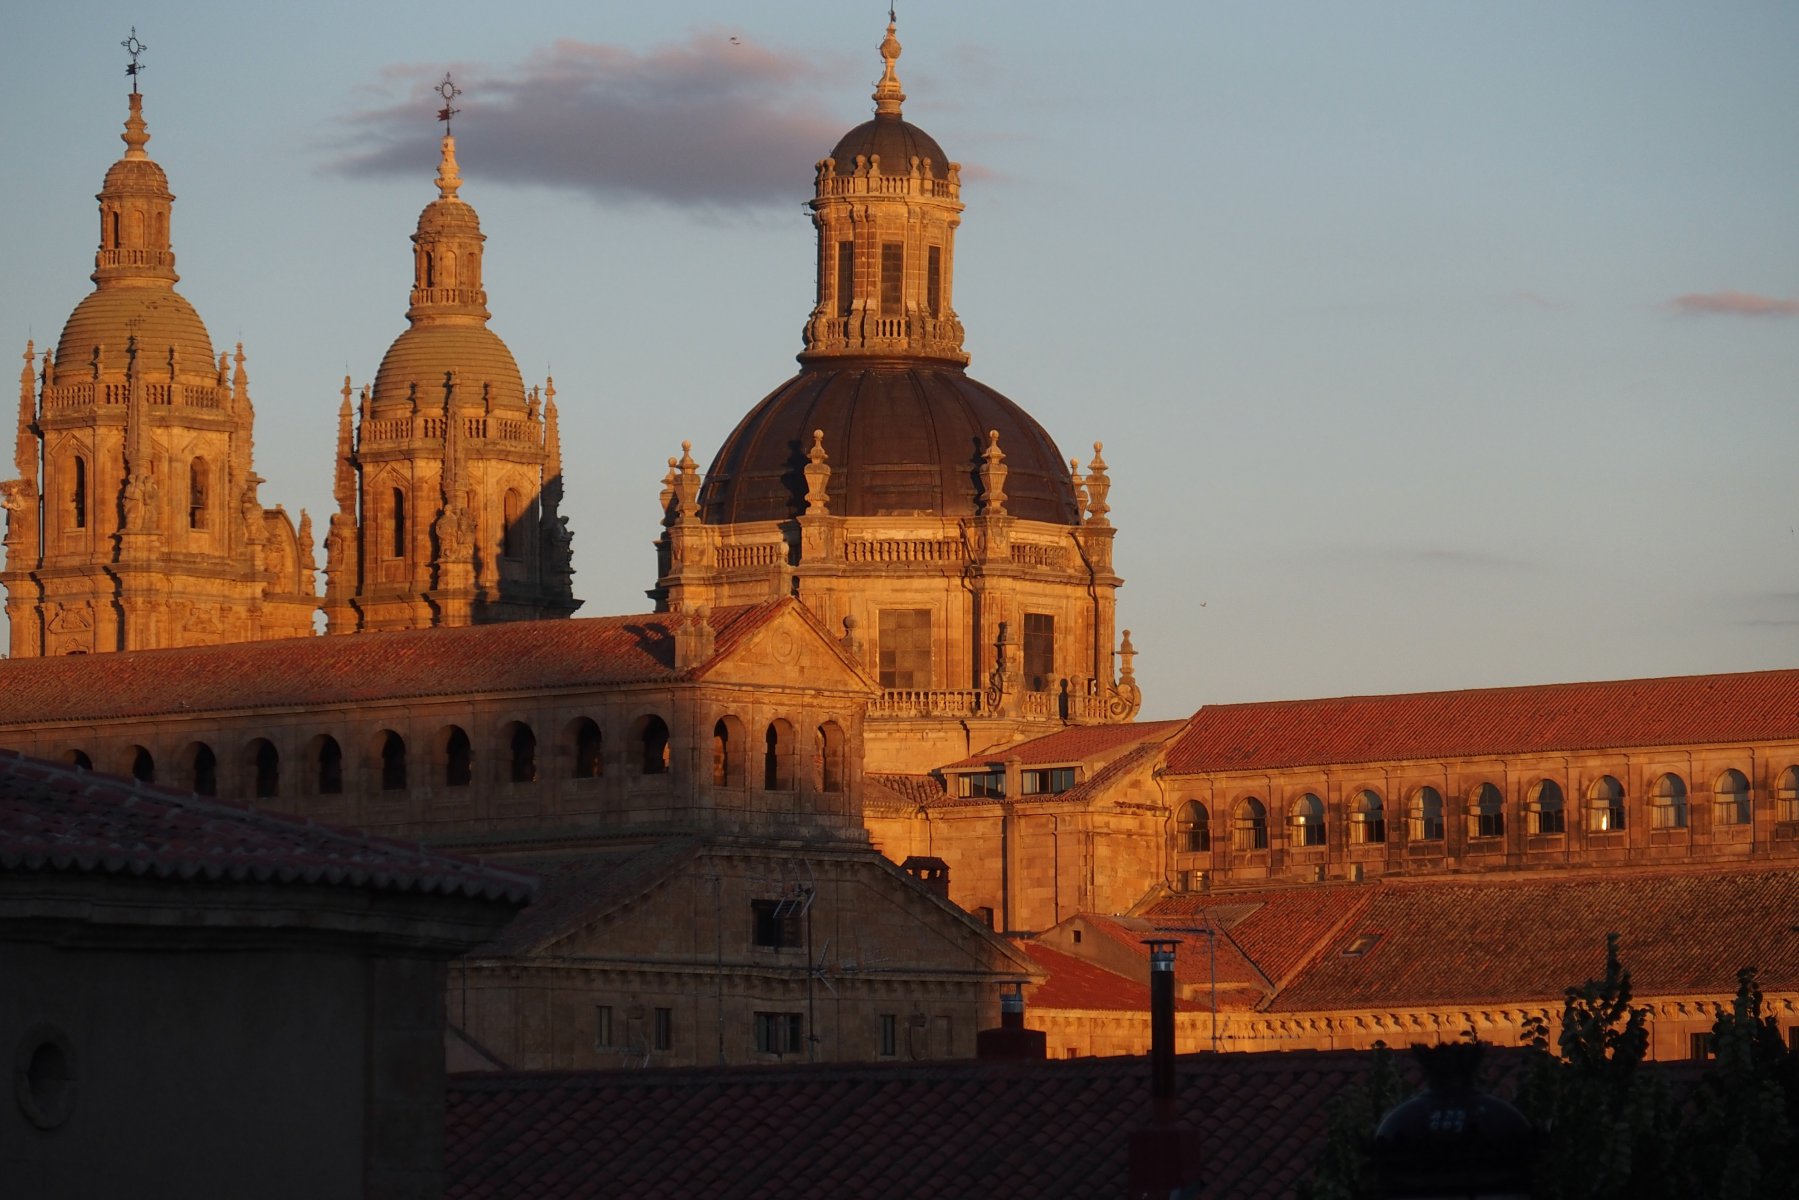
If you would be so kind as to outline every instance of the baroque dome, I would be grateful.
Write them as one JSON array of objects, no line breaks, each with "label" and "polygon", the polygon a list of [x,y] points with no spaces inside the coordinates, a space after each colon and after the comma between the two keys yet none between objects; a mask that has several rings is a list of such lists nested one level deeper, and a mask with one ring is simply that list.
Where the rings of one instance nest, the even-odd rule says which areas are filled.
[{"label": "baroque dome", "polygon": [[1081,522],[1069,470],[1052,439],[1030,415],[1002,394],[970,378],[959,368],[928,363],[862,360],[809,366],[764,398],[729,435],[711,465],[700,499],[701,517],[708,524],[792,519],[806,510],[804,469],[815,430],[822,430],[829,464],[829,511],[836,516],[925,515],[956,517],[977,515],[980,492],[978,470],[990,431],[997,431],[1007,467],[1005,510],[1016,517],[1073,526]]},{"label": "baroque dome", "polygon": [[[464,404],[479,399],[485,384],[491,384],[494,407],[523,408],[526,404],[525,390],[516,360],[501,338],[482,324],[416,324],[401,333],[390,346],[379,367],[374,386],[375,403],[406,400],[415,382],[423,398],[431,388],[442,388],[450,371],[458,372],[460,394]],[[442,403],[440,390],[432,403]]]},{"label": "baroque dome", "polygon": [[841,174],[854,166],[857,156],[872,157],[879,155],[882,174],[892,174],[909,171],[911,158],[929,159],[935,173],[942,176],[950,161],[939,144],[927,133],[896,115],[880,114],[848,131],[839,141],[830,154]]},{"label": "baroque dome", "polygon": [[124,370],[128,340],[136,335],[140,364],[166,366],[173,348],[182,374],[211,376],[217,367],[208,332],[193,306],[171,287],[150,285],[105,287],[92,292],[77,305],[63,327],[57,348],[56,371],[88,371],[96,346],[103,347],[102,370]]}]

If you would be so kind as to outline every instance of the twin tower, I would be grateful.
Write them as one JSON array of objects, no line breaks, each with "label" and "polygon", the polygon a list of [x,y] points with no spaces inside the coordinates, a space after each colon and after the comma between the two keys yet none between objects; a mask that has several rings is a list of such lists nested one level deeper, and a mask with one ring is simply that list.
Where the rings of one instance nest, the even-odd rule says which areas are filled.
[{"label": "twin tower", "polygon": [[[554,383],[526,388],[511,352],[491,329],[482,278],[485,238],[462,187],[453,138],[443,137],[437,194],[417,222],[407,329],[391,344],[371,387],[343,386],[321,597],[312,520],[262,505],[252,459],[252,409],[242,348],[218,356],[198,315],[176,290],[167,176],[144,150],[150,137],[134,90],[121,158],[105,175],[93,292],[70,315],[54,352],[26,345],[13,479],[0,485],[7,512],[4,584],[12,657],[121,651],[312,635],[320,609],[329,634],[567,617],[575,611]],[[967,375],[962,326],[953,306],[955,235],[963,209],[959,169],[928,134],[902,119],[898,40],[888,25],[873,118],[850,131],[818,165],[811,210],[818,234],[817,299],[806,324],[799,373],[758,403],[731,433],[703,478],[685,445],[663,481],[656,608],[689,613],[794,594],[856,654],[883,692],[871,715],[929,726],[978,718],[1012,726],[1130,719],[1139,706],[1128,635],[1116,645],[1108,473],[1097,448],[1084,474],[1021,407]]]}]

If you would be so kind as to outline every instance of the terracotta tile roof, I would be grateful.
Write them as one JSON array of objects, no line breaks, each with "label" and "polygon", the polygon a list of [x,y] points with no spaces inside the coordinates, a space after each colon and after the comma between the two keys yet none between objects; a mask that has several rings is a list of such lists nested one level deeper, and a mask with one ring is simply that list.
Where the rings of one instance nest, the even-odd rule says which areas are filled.
[{"label": "terracotta tile roof", "polygon": [[576,858],[525,860],[518,865],[533,872],[539,881],[537,898],[490,943],[473,952],[476,957],[512,957],[532,954],[599,918],[617,906],[644,894],[681,864],[692,858],[699,844],[695,838],[676,838],[649,845],[587,852]]},{"label": "terracotta tile roof", "polygon": [[[1147,950],[1143,952],[1141,971],[1129,977],[1035,941],[1024,941],[1019,944],[1049,975],[1045,982],[1026,988],[1027,1015],[1034,1010],[1093,1010],[1149,1014]],[[1198,991],[1176,999],[1177,1012],[1210,1012],[1210,977],[1202,938],[1198,946],[1177,951],[1177,983],[1198,987]],[[1221,943],[1218,989],[1220,1011],[1251,1008],[1265,998],[1266,992],[1253,981],[1253,973],[1239,960],[1233,964],[1224,958],[1225,945]],[[1181,955],[1194,958],[1198,965],[1198,980],[1183,977]],[[1233,967],[1237,976],[1234,981],[1226,976]]]},{"label": "terracotta tile roof", "polygon": [[864,776],[864,809],[902,813],[909,813],[918,809],[942,804],[948,797],[941,782],[928,775],[881,773],[869,773]]},{"label": "terracotta tile roof", "polygon": [[1150,766],[1163,749],[1160,741],[1136,747],[1105,764],[1071,789],[1058,795],[1054,799],[1071,804],[1084,805],[1105,795],[1115,782],[1135,770]]},{"label": "terracotta tile roof", "polygon": [[1259,969],[1239,948],[1222,922],[1214,961],[1204,920],[1188,916],[1144,918],[1119,918],[1083,913],[1081,919],[1088,927],[1131,953],[1142,966],[1136,977],[1147,978],[1149,947],[1143,943],[1151,936],[1176,941],[1175,973],[1178,986],[1210,986],[1215,968],[1219,985],[1250,985],[1260,999],[1268,983]]},{"label": "terracotta tile roof", "polygon": [[713,609],[714,659],[683,676],[674,670],[673,628],[679,617],[656,614],[503,623],[463,627],[301,638],[92,656],[68,656],[0,661],[0,726],[67,720],[113,719],[178,712],[300,707],[455,694],[530,691],[604,684],[666,681],[703,675],[707,667],[795,602],[785,598],[756,605]]},{"label": "terracotta tile roof", "polygon": [[1747,673],[1211,706],[1200,709],[1168,751],[1168,771],[1177,774],[1339,763],[1449,758],[1502,754],[1799,739],[1799,669]]},{"label": "terracotta tile roof", "polygon": [[225,801],[178,795],[127,779],[86,771],[0,750],[0,870],[82,873],[228,882],[299,884],[470,897],[517,904],[532,896],[536,883],[532,875],[460,859],[416,845],[343,831]]},{"label": "terracotta tile roof", "polygon": [[[1738,968],[1755,965],[1766,990],[1799,990],[1799,933],[1792,932],[1799,909],[1799,873],[1790,868],[1625,872],[1553,880],[1389,881],[1360,887],[1369,896],[1353,920],[1311,950],[1309,961],[1271,1006],[1286,1011],[1533,1000],[1558,1001],[1564,989],[1600,973],[1606,934],[1621,934],[1620,954],[1639,997],[1734,994]],[[1380,938],[1360,957],[1342,954],[1352,938],[1366,932]]]},{"label": "terracotta tile roof", "polygon": [[992,751],[970,756],[940,768],[946,771],[955,771],[1003,764],[1015,756],[1027,766],[1076,763],[1092,757],[1145,741],[1163,741],[1187,723],[1178,719],[1150,722],[1069,727],[1047,735]]},{"label": "terracotta tile roof", "polygon": [[1145,915],[1156,922],[1198,918],[1208,913],[1226,930],[1233,944],[1277,987],[1314,956],[1317,947],[1335,931],[1353,923],[1368,904],[1374,885],[1322,884],[1302,887],[1206,894],[1184,894],[1156,902]]},{"label": "terracotta tile roof", "polygon": [[[449,1087],[446,1142],[446,1200],[482,1200],[528,1196],[541,1200],[638,1200],[702,1196],[712,1200],[774,1200],[797,1196],[853,1196],[861,1200],[1005,1196],[1111,1200],[1126,1191],[1129,1134],[1149,1119],[1149,1067],[1143,1058],[1086,1058],[1023,1064],[937,1063],[849,1066],[793,1066],[456,1077]],[[1366,1075],[1367,1055],[1355,1052],[1297,1052],[1184,1056],[1176,1061],[1180,1110],[1201,1135],[1205,1197],[1215,1200],[1290,1197],[1323,1143],[1330,1100]],[[1399,1069],[1410,1077],[1413,1066],[1401,1056]]]}]

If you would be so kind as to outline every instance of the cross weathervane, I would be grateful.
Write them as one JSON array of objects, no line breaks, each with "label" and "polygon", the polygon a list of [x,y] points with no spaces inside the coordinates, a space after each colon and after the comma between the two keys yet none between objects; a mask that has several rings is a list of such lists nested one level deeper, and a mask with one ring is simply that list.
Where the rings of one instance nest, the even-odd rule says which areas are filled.
[{"label": "cross weathervane", "polygon": [[126,74],[132,78],[132,90],[134,95],[138,92],[137,77],[145,67],[139,61],[140,55],[147,49],[147,45],[138,40],[134,25],[127,39],[119,44],[128,51],[131,61],[126,68]]},{"label": "cross weathervane", "polygon": [[444,80],[433,90],[444,100],[444,106],[437,112],[437,119],[445,123],[446,133],[450,133],[450,124],[454,116],[460,113],[460,109],[451,106],[454,99],[463,93],[453,83],[450,75],[447,71]]}]

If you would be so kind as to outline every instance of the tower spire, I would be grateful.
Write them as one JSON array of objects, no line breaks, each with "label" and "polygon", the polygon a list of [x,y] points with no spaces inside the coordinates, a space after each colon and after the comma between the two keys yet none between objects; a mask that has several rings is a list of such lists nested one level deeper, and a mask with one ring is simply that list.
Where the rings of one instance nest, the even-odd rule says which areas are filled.
[{"label": "tower spire", "polygon": [[883,74],[873,94],[876,113],[881,116],[900,117],[905,97],[896,73],[896,64],[902,52],[902,47],[896,36],[897,25],[893,9],[890,5],[890,19],[880,51],[884,64]]},{"label": "tower spire", "polygon": [[456,200],[461,183],[458,165],[455,158],[455,145],[452,130],[452,119],[461,111],[452,106],[452,101],[462,93],[453,83],[451,76],[447,71],[444,79],[434,90],[444,101],[443,107],[438,110],[437,119],[444,123],[444,135],[441,141],[441,157],[439,170],[436,180],[442,200]]}]

